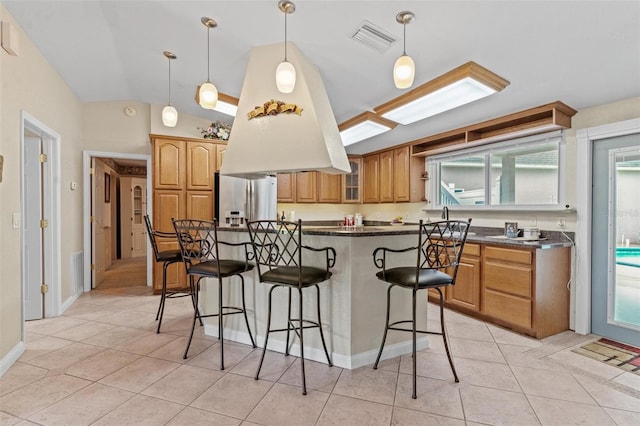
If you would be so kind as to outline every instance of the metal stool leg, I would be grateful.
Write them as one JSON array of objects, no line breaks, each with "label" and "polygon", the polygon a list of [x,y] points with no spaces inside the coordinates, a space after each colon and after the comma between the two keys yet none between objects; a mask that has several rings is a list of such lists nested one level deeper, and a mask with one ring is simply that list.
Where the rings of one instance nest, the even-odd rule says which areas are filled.
[{"label": "metal stool leg", "polygon": [[417,386],[417,366],[416,343],[416,295],[417,291],[414,287],[412,297],[412,344],[413,384],[413,389],[412,398],[415,399],[417,398],[417,394],[416,390]]},{"label": "metal stool leg", "polygon": [[317,311],[318,325],[321,339],[325,353],[327,357],[328,364],[329,366],[333,366],[332,361],[329,355],[326,344],[323,332],[321,317],[320,308],[320,290],[318,285],[316,283],[315,287],[317,292]]},{"label": "metal stool leg", "polygon": [[240,277],[241,281],[241,285],[242,307],[245,321],[249,335],[252,345],[253,348],[256,348],[257,346],[252,335],[247,315],[247,312],[245,300],[245,290],[244,279],[243,277],[240,273],[238,276]]},{"label": "metal stool leg", "polygon": [[223,322],[223,297],[222,278],[218,276],[218,298],[219,304],[218,302],[219,307],[218,312],[218,332],[220,344],[220,370],[224,370],[224,353]]},{"label": "metal stool leg", "polygon": [[292,289],[290,286],[288,289],[288,307],[287,322],[286,341],[285,352],[285,356],[289,356],[289,345],[290,331],[293,326],[294,328],[294,326],[291,321],[291,299]]},{"label": "metal stool leg", "polygon": [[259,375],[264,359],[267,348],[268,340],[270,332],[271,317],[272,303],[272,293],[277,286],[273,285],[269,292],[268,305],[267,325],[264,345],[261,357],[257,371],[255,376],[255,380],[259,380]]},{"label": "metal stool leg", "polygon": [[[200,316],[198,309],[194,309],[194,314],[193,318],[191,331],[187,346],[186,347],[185,352],[182,359],[187,359],[188,351],[193,337],[196,320],[196,318],[199,318]],[[198,305],[198,290],[200,283],[201,278],[200,277],[194,285],[194,281],[193,276],[189,276],[190,283],[190,287],[194,294],[196,306]]]},{"label": "metal stool leg", "polygon": [[304,358],[304,345],[303,332],[304,328],[303,319],[303,301],[302,288],[298,288],[299,296],[299,329],[300,351],[301,368],[302,380],[302,388],[303,386],[302,394],[305,395],[307,394],[306,383],[305,369]]},{"label": "metal stool leg", "polygon": [[162,288],[160,306],[159,304],[158,312],[156,316],[156,320],[160,319],[157,328],[157,333],[160,333],[160,329],[162,321],[165,304],[166,296],[166,279],[167,269],[170,263],[171,262],[163,262],[163,271]]},{"label": "metal stool leg", "polygon": [[441,289],[437,287],[437,291],[439,292],[440,300],[440,311],[441,331],[447,356],[453,373],[455,382],[460,382],[454,365],[452,356],[450,352],[448,341],[448,337],[446,333],[444,318],[444,306],[443,295]]},{"label": "metal stool leg", "polygon": [[373,367],[375,369],[377,369],[383,350],[386,341],[387,333],[389,328],[390,308],[390,296],[393,285],[390,285],[387,291],[387,301],[385,329],[383,334],[383,338],[381,344],[380,349]]}]

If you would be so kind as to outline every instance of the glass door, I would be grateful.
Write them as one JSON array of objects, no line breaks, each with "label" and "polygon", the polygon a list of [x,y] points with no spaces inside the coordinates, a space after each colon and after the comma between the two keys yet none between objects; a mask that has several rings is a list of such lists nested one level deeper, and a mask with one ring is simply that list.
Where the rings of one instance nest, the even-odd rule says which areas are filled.
[{"label": "glass door", "polygon": [[599,335],[638,346],[640,345],[640,198],[637,194],[640,186],[640,134],[635,134],[596,141],[593,148],[592,275],[592,331]]}]

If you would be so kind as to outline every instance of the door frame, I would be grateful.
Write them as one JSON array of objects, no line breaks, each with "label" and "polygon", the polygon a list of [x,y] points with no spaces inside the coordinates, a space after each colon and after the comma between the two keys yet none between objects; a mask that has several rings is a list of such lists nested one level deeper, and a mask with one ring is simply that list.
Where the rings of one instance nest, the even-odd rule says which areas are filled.
[{"label": "door frame", "polygon": [[[147,192],[146,196],[147,200],[147,206],[151,206],[152,188],[152,172],[151,155],[147,154],[137,154],[110,152],[83,150],[83,248],[84,254],[83,276],[84,292],[92,291],[92,277],[91,268],[92,252],[91,201],[92,203],[91,194],[96,192],[91,191],[91,163],[92,158],[107,158],[122,159],[145,160],[147,169]],[[150,242],[147,240],[147,286],[152,286],[152,262]],[[151,218],[151,213],[148,209],[148,213]]]},{"label": "door frame", "polygon": [[579,130],[576,132],[577,146],[576,196],[577,208],[576,239],[576,274],[575,295],[576,305],[575,322],[575,332],[588,335],[591,331],[591,259],[592,196],[591,192],[593,179],[592,172],[593,161],[592,156],[593,145],[597,140],[631,134],[640,133],[640,118],[634,119]]},{"label": "door frame", "polygon": [[[49,224],[44,232],[49,237],[44,239],[43,245],[45,262],[44,278],[49,287],[44,299],[44,317],[51,317],[61,315],[61,229],[60,180],[60,146],[61,136],[46,125],[24,110],[20,110],[21,171],[25,168],[24,147],[27,130],[41,137],[43,153],[47,154],[49,167],[45,168],[43,181],[48,183],[42,187],[43,201],[43,213]],[[22,341],[25,337],[25,328],[24,281],[27,262],[24,244],[25,238],[24,229],[21,225],[21,292],[22,314]],[[21,175],[20,191],[21,195],[21,222],[24,223],[25,217],[24,208],[25,186]]]}]

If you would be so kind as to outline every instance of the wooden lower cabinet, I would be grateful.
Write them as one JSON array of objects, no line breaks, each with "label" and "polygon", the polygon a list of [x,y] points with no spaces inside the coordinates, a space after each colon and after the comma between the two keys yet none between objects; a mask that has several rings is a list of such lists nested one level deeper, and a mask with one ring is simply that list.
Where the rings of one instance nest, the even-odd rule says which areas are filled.
[{"label": "wooden lower cabinet", "polygon": [[[153,211],[154,229],[164,232],[174,232],[172,218],[176,219],[185,217],[185,196],[184,191],[176,190],[154,190]],[[167,270],[167,288],[171,289],[176,288],[186,288],[187,284],[184,266],[182,263],[176,263],[169,266]],[[154,292],[158,293],[162,288],[162,277],[163,271],[162,262],[155,262],[153,273],[153,286]],[[179,245],[175,239],[167,240],[159,239],[157,243],[159,251],[179,249]]]},{"label": "wooden lower cabinet", "polygon": [[[501,247],[482,244],[466,243],[455,285],[447,288],[445,294],[445,305],[450,308],[537,338],[543,338],[567,330],[569,326],[569,301],[570,293],[567,287],[570,277],[570,247],[563,247],[546,249]],[[429,291],[429,301],[438,302],[438,294],[434,291]]]}]

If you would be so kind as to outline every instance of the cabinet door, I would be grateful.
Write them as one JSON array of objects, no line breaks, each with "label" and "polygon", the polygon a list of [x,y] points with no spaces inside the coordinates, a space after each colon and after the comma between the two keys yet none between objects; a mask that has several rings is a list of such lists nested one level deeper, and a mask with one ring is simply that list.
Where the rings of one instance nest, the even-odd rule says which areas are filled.
[{"label": "cabinet door", "polygon": [[363,178],[364,182],[363,189],[363,203],[376,203],[380,201],[379,194],[379,167],[380,159],[379,154],[368,155],[363,157]]},{"label": "cabinet door", "polygon": [[351,169],[351,173],[344,174],[342,178],[342,203],[358,203],[362,202],[362,158],[358,157],[349,158],[349,162]]},{"label": "cabinet door", "polygon": [[215,145],[216,153],[216,171],[220,171],[221,167],[222,167],[222,163],[227,146],[226,144],[217,144]]},{"label": "cabinet door", "polygon": [[154,187],[157,189],[183,189],[184,184],[185,154],[184,141],[180,141],[164,139],[154,139],[154,146],[153,166],[154,176]]},{"label": "cabinet door", "polygon": [[341,187],[342,175],[338,174],[317,173],[318,185],[318,203],[341,203]]},{"label": "cabinet door", "polygon": [[[154,191],[154,199],[153,229],[165,232],[174,232],[174,228],[171,219],[178,219],[185,218],[185,202],[184,191],[160,190]],[[167,288],[182,288],[186,287],[186,276],[184,267],[182,263],[176,263],[169,266],[167,270]],[[153,285],[154,291],[159,291],[162,287],[162,275],[163,273],[162,262],[155,262],[153,270]],[[166,240],[159,239],[157,244],[160,251],[179,249],[176,239]]]},{"label": "cabinet door", "polygon": [[296,186],[296,182],[295,175],[291,173],[277,173],[277,201],[285,203],[295,203]]},{"label": "cabinet door", "polygon": [[391,150],[380,153],[380,158],[379,201],[382,202],[394,202],[394,151]]},{"label": "cabinet door", "polygon": [[192,142],[186,142],[186,190],[204,190],[213,191],[213,176],[215,169],[215,162],[216,158],[215,145],[208,142]]},{"label": "cabinet door", "polygon": [[186,191],[186,218],[190,219],[209,220],[213,220],[214,213],[213,212],[213,192],[209,191]]},{"label": "cabinet door", "polygon": [[394,185],[393,196],[395,202],[409,202],[411,199],[410,172],[410,146],[396,149],[393,152],[394,156],[393,171],[393,187]]},{"label": "cabinet door", "polygon": [[317,172],[302,172],[295,174],[296,180],[296,202],[301,203],[313,203],[317,202]]},{"label": "cabinet door", "polygon": [[[480,312],[480,273],[481,263],[479,258],[469,257],[462,256],[459,266],[455,284],[447,289],[448,293],[447,301],[452,304],[476,312]],[[465,245],[465,250],[468,248]]]}]

